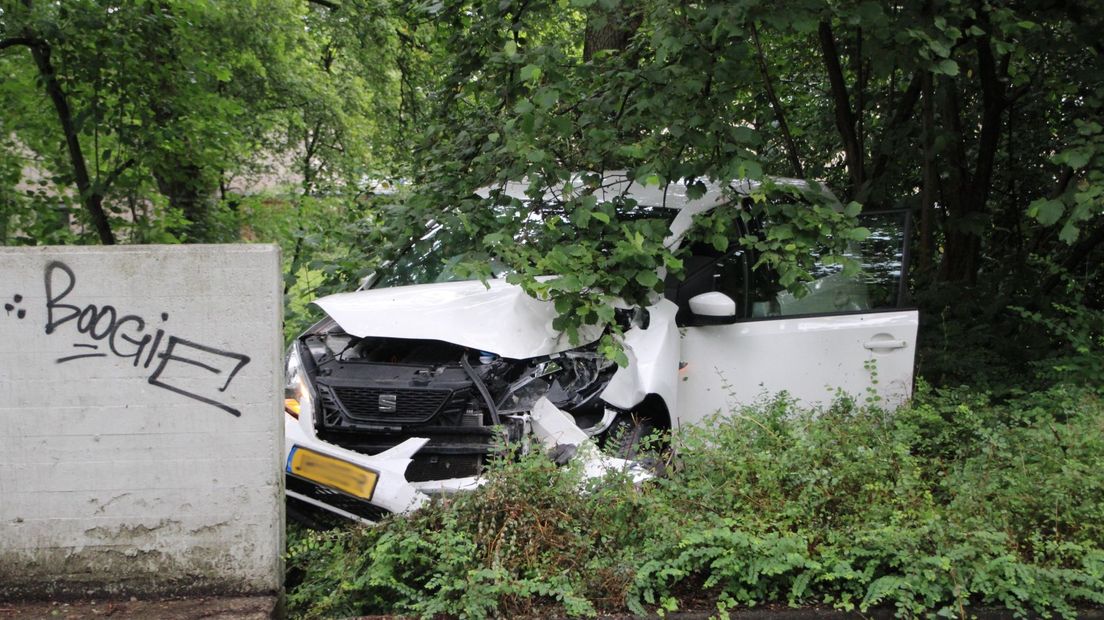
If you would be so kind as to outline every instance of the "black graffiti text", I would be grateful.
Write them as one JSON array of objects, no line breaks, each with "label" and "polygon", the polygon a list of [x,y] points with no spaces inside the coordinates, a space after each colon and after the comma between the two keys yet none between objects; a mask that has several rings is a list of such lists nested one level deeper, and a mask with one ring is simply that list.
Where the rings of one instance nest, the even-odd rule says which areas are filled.
[{"label": "black graffiti text", "polygon": [[[47,335],[55,333],[58,327],[74,321],[77,332],[87,336],[96,342],[105,342],[112,355],[130,359],[136,368],[140,363],[147,369],[151,364],[160,341],[164,335],[164,330],[158,329],[155,334],[143,334],[147,321],[140,316],[129,314],[121,316],[114,306],[89,304],[81,306],[63,302],[76,287],[76,277],[72,270],[63,263],[54,260],[46,266],[45,281],[47,320],[44,331]],[[71,356],[59,359],[59,363],[87,357],[106,357],[109,353],[99,352]],[[162,322],[168,319],[168,313],[161,313]]]},{"label": "black graffiti text", "polygon": [[[240,416],[240,411],[219,400],[217,396],[225,392],[237,374],[250,360],[249,356],[204,345],[171,335],[165,341],[166,331],[162,327],[147,333],[147,319],[134,314],[124,314],[109,304],[77,304],[69,298],[78,283],[72,268],[59,261],[52,261],[46,267],[44,277],[47,318],[45,329],[47,335],[57,334],[60,327],[71,323],[78,334],[89,337],[93,343],[74,343],[73,348],[92,351],[61,357],[55,361],[60,364],[86,358],[113,356],[130,360],[133,367],[149,368],[155,359],[161,360],[147,378],[148,383]],[[216,378],[225,374],[225,380],[212,383],[205,392],[196,391],[196,376],[186,376],[187,389],[172,381],[175,368],[185,371],[187,367],[198,368]],[[161,312],[161,323],[168,321],[169,313]],[[163,340],[167,343],[163,351],[159,352]],[[101,344],[106,346],[106,350],[99,349]]]}]

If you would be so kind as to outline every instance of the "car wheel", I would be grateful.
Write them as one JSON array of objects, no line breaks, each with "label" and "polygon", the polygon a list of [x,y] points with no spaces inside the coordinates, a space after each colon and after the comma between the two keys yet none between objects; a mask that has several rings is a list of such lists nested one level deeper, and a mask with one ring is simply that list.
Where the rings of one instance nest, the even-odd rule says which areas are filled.
[{"label": "car wheel", "polygon": [[664,438],[656,433],[661,428],[650,418],[629,412],[619,415],[606,434],[604,445],[607,451],[615,457],[634,461],[650,469],[660,469],[664,461],[663,455],[666,450]]}]

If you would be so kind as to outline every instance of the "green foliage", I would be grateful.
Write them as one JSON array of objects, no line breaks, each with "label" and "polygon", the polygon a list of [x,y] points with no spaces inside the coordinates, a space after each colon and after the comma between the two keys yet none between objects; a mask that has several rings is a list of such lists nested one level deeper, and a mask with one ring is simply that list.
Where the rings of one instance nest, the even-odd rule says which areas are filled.
[{"label": "green foliage", "polygon": [[1026,322],[1045,331],[1051,342],[1051,354],[1032,363],[1036,370],[1045,379],[1085,384],[1097,383],[1104,374],[1104,309],[1097,307],[1089,300],[1084,280],[1052,267],[1050,277],[1060,279],[1064,286],[1057,294],[1047,299],[1049,306],[1034,311],[1021,307],[1013,308]]},{"label": "green foliage", "polygon": [[[286,200],[344,198],[351,206],[377,180],[407,179],[416,194],[402,204],[370,215],[355,205],[341,224],[361,237],[312,255],[315,226],[303,219],[289,232],[288,291],[313,291],[315,276],[347,284],[424,230],[430,220],[472,239],[480,256],[502,259],[526,291],[556,301],[565,332],[611,326],[602,350],[619,357],[608,299],[642,303],[661,287],[656,270],[678,273],[681,260],[663,244],[663,230],[617,219],[612,200],[590,182],[562,196],[568,211],[551,226],[545,244],[519,234],[536,205],[473,195],[475,188],[522,181],[537,199],[580,173],[620,172],[644,185],[700,195],[703,180],[819,179],[848,204],[840,214],[814,193],[812,209],[770,199],[749,205],[768,225],[747,235],[728,208],[698,223],[706,242],[736,241],[759,248],[764,264],[798,295],[814,247],[833,254],[866,232],[852,219],[861,208],[908,207],[917,215],[913,233],[914,288],[939,341],[984,343],[979,332],[997,317],[996,347],[927,348],[937,384],[1011,359],[1024,367],[1041,357],[1033,335],[1017,353],[1009,343],[1028,328],[1006,320],[1009,304],[1048,316],[1064,299],[1025,299],[1021,289],[1038,275],[1025,258],[1041,255],[1086,281],[1086,308],[1101,308],[1100,260],[1104,242],[1101,109],[1104,101],[1100,13],[1079,4],[1003,4],[950,0],[931,10],[921,2],[889,9],[875,2],[738,2],[485,0],[397,3],[376,0],[227,2],[73,0],[69,2],[0,1],[0,243],[84,243],[96,239],[90,209],[99,198],[120,241],[141,242],[234,241],[248,225],[233,188],[274,173]],[[34,50],[48,50],[58,88],[69,104],[71,131],[65,132]],[[89,179],[83,190],[67,137],[78,137]],[[488,275],[486,260],[465,266],[473,277]],[[981,314],[960,309],[968,298],[980,299]]]},{"label": "green foliage", "polygon": [[304,534],[289,547],[288,567],[297,580],[288,597],[293,613],[307,617],[383,613],[444,614],[473,618],[531,613],[577,616],[714,606],[720,615],[737,608],[766,605],[822,605],[863,612],[887,606],[900,615],[966,616],[975,605],[1005,607],[1019,614],[1073,616],[1079,606],[1104,604],[1104,468],[1104,404],[1097,390],[1061,386],[1000,404],[968,390],[931,390],[923,386],[915,403],[892,414],[842,401],[822,412],[799,412],[784,396],[681,433],[665,476],[638,487],[619,477],[585,485],[575,470],[554,467],[542,453],[496,463],[483,489],[436,502],[408,518],[392,518],[375,527]]},{"label": "green foliage", "polygon": [[[926,224],[914,228],[919,286],[946,281],[1008,289],[1031,275],[1023,258],[1030,252],[1050,256],[1070,270],[1090,263],[1101,247],[1099,128],[1101,73],[1094,33],[1100,16],[1082,9],[951,1],[932,11],[917,3],[890,11],[871,2],[740,3],[495,1],[452,0],[411,8],[406,19],[435,20],[436,28],[424,39],[442,63],[415,175],[419,197],[410,208],[483,242],[483,250],[506,261],[528,292],[555,300],[562,315],[558,326],[570,333],[609,320],[597,314],[612,295],[636,304],[657,286],[654,269],[678,264],[658,239],[643,231],[627,231],[588,189],[564,195],[569,215],[555,226],[552,246],[530,247],[516,234],[533,206],[514,203],[513,218],[491,213],[497,198],[472,199],[474,188],[512,181],[526,183],[531,199],[558,192],[579,171],[599,174],[619,170],[640,183],[696,194],[699,180],[765,179],[772,175],[824,179],[849,205],[843,217],[826,209],[773,210],[770,228],[750,238],[735,231],[731,212],[701,223],[716,241],[735,240],[762,248],[763,267],[776,267],[784,285],[800,293],[813,241],[829,241],[830,252],[864,233],[851,218],[859,207],[912,207]],[[592,34],[608,27],[621,28],[620,44],[594,49]],[[553,274],[566,276],[554,285],[536,278]]]},{"label": "green foliage", "polygon": [[998,284],[986,283],[972,287],[943,283],[929,284],[915,295],[916,303],[921,306],[917,371],[936,385],[970,385],[988,392],[999,398],[1021,395],[1057,382],[1068,382],[1091,385],[1099,382],[1104,321],[1101,313],[1104,291],[1100,285],[1100,270],[1094,263],[1072,273],[1052,258],[1029,255],[1002,267],[1013,274]]},{"label": "green foliage", "polygon": [[236,200],[236,209],[227,215],[246,241],[280,244],[284,263],[284,337],[289,341],[323,316],[310,302],[324,295],[352,290],[383,260],[395,254],[391,239],[403,239],[407,232],[394,229],[402,219],[390,217],[395,201],[402,198],[394,195],[351,197],[339,195],[329,196],[273,195],[242,197]]},{"label": "green foliage", "polygon": [[[279,173],[283,184],[297,179],[304,194],[360,192],[368,179],[394,178],[403,172],[411,154],[403,147],[413,123],[402,116],[419,98],[400,91],[400,81],[420,74],[419,61],[400,40],[399,23],[385,5],[368,0],[343,2],[343,13],[300,0],[111,2],[79,0],[71,2],[3,2],[0,6],[0,104],[7,111],[0,121],[0,152],[6,162],[19,158],[42,179],[32,201],[8,198],[21,179],[5,177],[1,206],[11,223],[0,243],[46,241],[60,229],[91,221],[90,199],[102,200],[116,238],[130,242],[233,241],[240,238],[229,187],[246,186]],[[38,229],[60,202],[75,221],[46,232]],[[66,231],[73,242],[95,239],[93,230]],[[56,92],[50,90],[47,74],[56,76]],[[78,161],[68,140],[79,142]],[[50,74],[38,60],[48,57]]]}]

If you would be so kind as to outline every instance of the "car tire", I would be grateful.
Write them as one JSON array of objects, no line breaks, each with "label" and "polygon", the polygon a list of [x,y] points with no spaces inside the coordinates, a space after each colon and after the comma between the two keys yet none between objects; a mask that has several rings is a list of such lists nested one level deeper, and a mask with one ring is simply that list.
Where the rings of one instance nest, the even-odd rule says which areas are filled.
[{"label": "car tire", "polygon": [[666,449],[664,440],[655,441],[654,434],[662,428],[651,418],[630,412],[620,414],[606,433],[604,446],[609,454],[618,458],[635,461],[648,469],[659,470],[663,466]]}]

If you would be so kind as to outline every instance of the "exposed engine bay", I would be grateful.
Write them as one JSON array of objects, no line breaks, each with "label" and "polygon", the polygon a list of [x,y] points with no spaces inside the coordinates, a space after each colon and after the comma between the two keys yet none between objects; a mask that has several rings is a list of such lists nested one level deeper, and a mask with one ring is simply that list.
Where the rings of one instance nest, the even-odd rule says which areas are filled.
[{"label": "exposed engine bay", "polygon": [[320,440],[367,455],[377,455],[416,437],[430,440],[412,456],[405,478],[411,482],[480,476],[487,458],[522,439],[526,426],[525,416],[542,397],[573,417],[576,425],[590,436],[608,429],[619,411],[599,398],[618,366],[597,353],[594,346],[520,360],[441,341],[352,336],[331,320],[325,320],[297,340],[305,377],[317,395],[314,428]]}]

